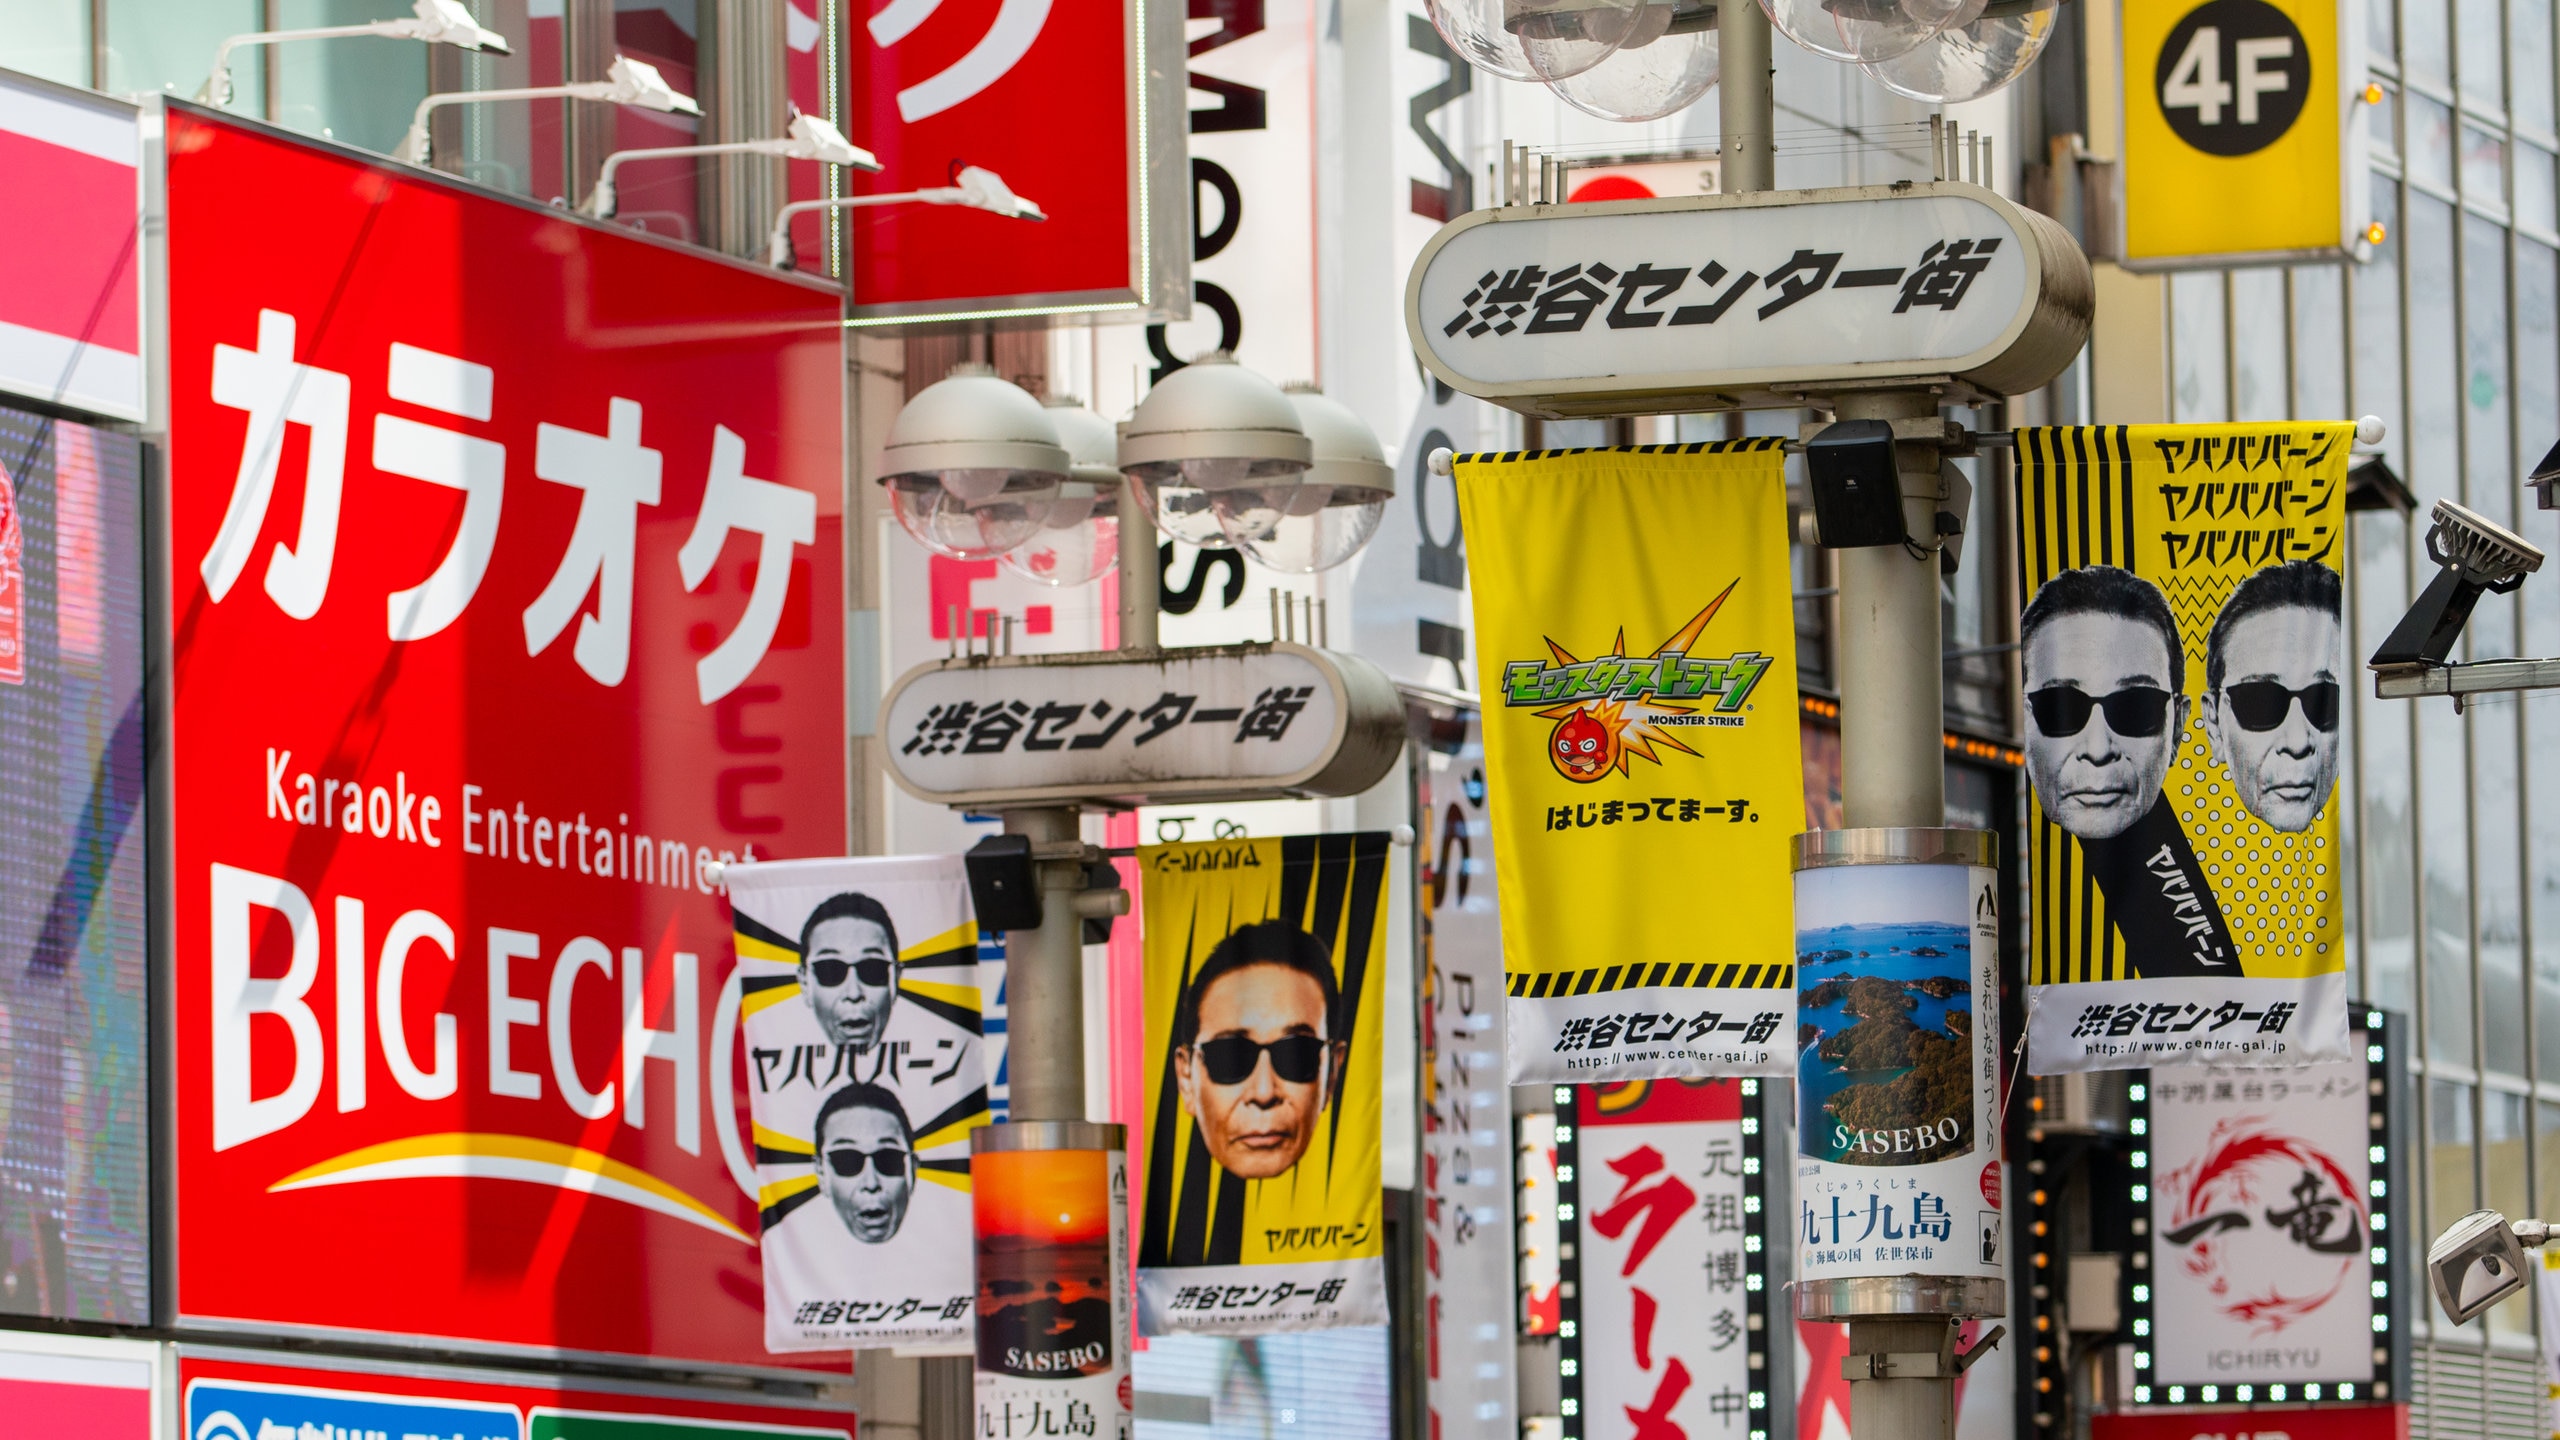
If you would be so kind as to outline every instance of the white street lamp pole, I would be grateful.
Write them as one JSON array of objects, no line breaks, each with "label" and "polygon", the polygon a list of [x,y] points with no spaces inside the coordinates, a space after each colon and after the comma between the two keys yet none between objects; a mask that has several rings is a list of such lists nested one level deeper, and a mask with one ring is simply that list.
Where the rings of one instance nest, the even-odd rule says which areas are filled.
[{"label": "white street lamp pole", "polygon": [[413,18],[380,20],[356,24],[247,33],[227,37],[217,46],[209,76],[193,98],[218,107],[227,107],[234,96],[229,63],[234,49],[309,40],[374,37],[408,39],[452,45],[468,50],[512,54],[505,37],[477,25],[457,0],[416,0]]},{"label": "white street lamp pole", "polygon": [[393,157],[414,164],[427,165],[431,158],[430,117],[436,108],[453,105],[541,99],[582,99],[628,105],[663,113],[702,114],[699,105],[690,97],[674,91],[653,65],[616,55],[605,79],[552,86],[434,93],[422,99],[414,113],[412,124]]},{"label": "white street lamp pole", "polygon": [[768,256],[774,269],[791,269],[796,264],[788,229],[792,218],[801,213],[908,202],[966,206],[1017,219],[1039,222],[1048,218],[1037,202],[1014,195],[994,173],[975,166],[962,169],[959,185],[925,188],[911,191],[793,202],[778,209],[769,235]]}]

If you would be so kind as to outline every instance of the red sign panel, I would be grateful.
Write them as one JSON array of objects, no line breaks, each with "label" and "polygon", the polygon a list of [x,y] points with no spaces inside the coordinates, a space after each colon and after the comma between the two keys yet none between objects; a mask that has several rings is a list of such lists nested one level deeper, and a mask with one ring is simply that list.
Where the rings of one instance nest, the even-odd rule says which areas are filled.
[{"label": "red sign panel", "polygon": [[2409,1440],[2410,1414],[2407,1405],[2271,1407],[2242,1409],[2098,1414],[2092,1417],[2092,1440]]},{"label": "red sign panel", "polygon": [[188,1319],[725,1364],[838,1363],[763,1354],[753,1172],[740,1140],[731,949],[713,861],[841,853],[844,827],[837,296],[829,291],[175,104],[167,128],[172,860],[178,1309]]},{"label": "red sign panel", "polygon": [[[966,207],[903,202],[849,211],[855,315],[879,321],[986,312],[1148,307],[1165,280],[1156,270],[1168,261],[1187,275],[1187,255],[1155,255],[1166,212],[1185,216],[1180,42],[1181,6],[1162,0],[960,0],[895,0],[864,20],[846,19],[847,134],[883,162],[879,174],[847,174],[852,194],[884,194],[951,186],[962,165],[990,169],[1049,216],[1037,225]],[[795,222],[802,255],[817,255],[823,219],[811,214]],[[1151,43],[1167,76],[1149,79]]]}]

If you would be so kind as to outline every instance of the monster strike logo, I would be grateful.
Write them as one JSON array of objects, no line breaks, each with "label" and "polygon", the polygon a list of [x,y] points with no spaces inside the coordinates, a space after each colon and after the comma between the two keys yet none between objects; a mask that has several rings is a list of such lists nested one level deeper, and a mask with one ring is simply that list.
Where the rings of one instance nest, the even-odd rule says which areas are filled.
[{"label": "monster strike logo", "polygon": [[1720,660],[1693,656],[1688,651],[1739,583],[1737,579],[1650,655],[1629,657],[1622,628],[1608,654],[1580,661],[1551,638],[1546,641],[1553,663],[1536,660],[1507,661],[1502,674],[1506,708],[1536,707],[1537,717],[1558,721],[1547,746],[1550,763],[1569,781],[1592,784],[1610,773],[1629,774],[1633,757],[1661,764],[1656,746],[1698,755],[1672,732],[1682,727],[1741,726],[1747,701],[1772,659],[1756,651],[1740,651]]}]

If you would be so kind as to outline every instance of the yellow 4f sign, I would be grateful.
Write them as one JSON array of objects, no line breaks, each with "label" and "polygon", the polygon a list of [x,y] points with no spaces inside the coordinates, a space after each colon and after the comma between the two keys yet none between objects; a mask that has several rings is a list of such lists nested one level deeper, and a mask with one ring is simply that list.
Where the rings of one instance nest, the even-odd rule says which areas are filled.
[{"label": "yellow 4f sign", "polygon": [[2121,256],[2130,267],[2165,268],[2354,254],[2365,241],[2367,185],[2363,0],[2123,0],[2122,20]]}]

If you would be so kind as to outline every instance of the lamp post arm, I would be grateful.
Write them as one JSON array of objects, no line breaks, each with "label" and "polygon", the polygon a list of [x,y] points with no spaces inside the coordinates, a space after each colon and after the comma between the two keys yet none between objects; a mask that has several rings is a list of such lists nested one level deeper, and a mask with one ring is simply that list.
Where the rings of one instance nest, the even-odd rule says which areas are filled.
[{"label": "lamp post arm", "polygon": [[603,160],[598,180],[584,207],[588,213],[599,218],[612,218],[616,209],[615,173],[622,163],[629,160],[744,153],[783,154],[788,141],[776,139],[757,139],[745,141],[689,146],[641,148],[611,152]]},{"label": "lamp post arm", "polygon": [[913,191],[793,202],[784,206],[777,212],[769,237],[769,261],[775,269],[792,269],[794,261],[789,234],[789,224],[796,214],[833,209],[846,209],[899,202],[954,203],[959,191],[954,187],[934,187]]},{"label": "lamp post arm", "polygon": [[560,99],[613,100],[615,87],[609,82],[595,81],[543,87],[439,92],[423,97],[414,113],[412,124],[393,158],[424,166],[432,153],[428,127],[432,110],[443,106],[519,100]]},{"label": "lamp post arm", "polygon": [[230,72],[231,55],[234,49],[306,40],[376,36],[405,38],[408,31],[398,27],[415,26],[413,21],[387,20],[350,25],[248,33],[225,37],[217,47],[208,78],[193,97],[199,102],[227,108],[233,96]]}]

